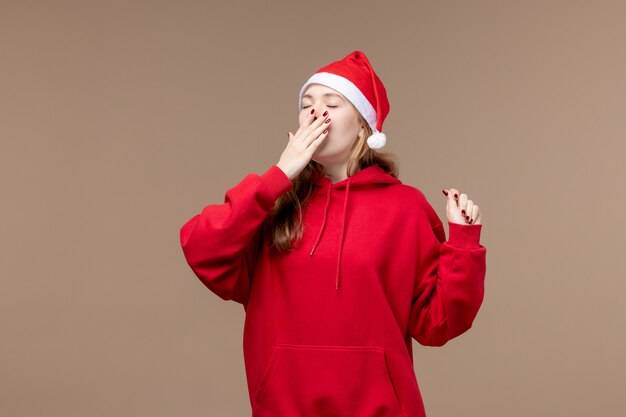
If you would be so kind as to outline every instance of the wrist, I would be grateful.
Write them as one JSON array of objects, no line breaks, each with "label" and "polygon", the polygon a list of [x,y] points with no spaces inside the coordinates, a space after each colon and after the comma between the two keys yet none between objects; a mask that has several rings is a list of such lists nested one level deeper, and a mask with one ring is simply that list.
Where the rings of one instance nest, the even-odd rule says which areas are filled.
[{"label": "wrist", "polygon": [[275,165],[282,170],[289,179],[289,180],[293,180],[294,176],[295,177],[291,171],[290,170],[279,163],[276,163]]}]

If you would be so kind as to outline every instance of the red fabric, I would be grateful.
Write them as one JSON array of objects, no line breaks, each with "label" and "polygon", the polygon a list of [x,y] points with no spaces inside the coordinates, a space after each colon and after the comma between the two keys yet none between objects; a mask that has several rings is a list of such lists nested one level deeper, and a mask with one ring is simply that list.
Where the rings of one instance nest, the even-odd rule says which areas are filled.
[{"label": "red fabric", "polygon": [[483,300],[486,268],[486,248],[479,243],[481,225],[448,223],[450,236],[446,242],[443,224],[421,191],[391,176],[375,165],[365,168],[348,178],[334,184],[324,176],[314,176],[317,189],[303,208],[304,235],[291,252],[279,254],[269,246],[260,226],[271,214],[275,200],[294,186],[279,166],[274,165],[261,175],[250,174],[225,193],[224,204],[209,204],[180,228],[180,243],[189,266],[205,286],[221,298],[241,303],[246,311],[243,338],[245,366],[253,417],[424,417],[425,409],[413,367],[412,338],[424,346],[440,346],[465,332],[471,327]]}]

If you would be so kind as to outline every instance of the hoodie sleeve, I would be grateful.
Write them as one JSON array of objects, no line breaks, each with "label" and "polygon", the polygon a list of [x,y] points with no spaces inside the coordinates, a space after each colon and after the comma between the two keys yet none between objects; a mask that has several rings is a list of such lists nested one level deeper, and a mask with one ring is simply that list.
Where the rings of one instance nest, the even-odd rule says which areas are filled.
[{"label": "hoodie sleeve", "polygon": [[417,258],[418,265],[415,280],[408,330],[411,336],[424,346],[442,346],[449,340],[461,335],[471,327],[484,298],[484,282],[486,271],[486,248],[479,243],[482,224],[460,224],[449,222],[449,238],[447,242],[443,225],[431,205],[424,199],[427,222],[423,222],[420,231],[420,245]]},{"label": "hoodie sleeve", "polygon": [[272,165],[263,175],[249,174],[237,185],[226,191],[223,204],[211,204],[206,206],[183,225],[180,230],[180,242],[186,261],[195,274],[206,287],[224,300],[231,300],[246,305],[262,230],[261,226],[264,220],[272,213],[275,202],[282,194],[292,189],[293,184],[286,174],[276,165]]}]

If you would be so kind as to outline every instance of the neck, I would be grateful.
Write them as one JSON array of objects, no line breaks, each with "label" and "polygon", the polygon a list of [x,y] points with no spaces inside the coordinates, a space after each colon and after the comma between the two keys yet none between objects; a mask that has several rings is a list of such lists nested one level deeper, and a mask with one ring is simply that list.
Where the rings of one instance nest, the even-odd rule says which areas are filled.
[{"label": "neck", "polygon": [[[324,165],[324,176],[330,179],[333,184],[343,180],[347,178],[346,172],[348,161],[338,164],[332,164]],[[354,166],[350,175],[352,175],[356,172]]]}]

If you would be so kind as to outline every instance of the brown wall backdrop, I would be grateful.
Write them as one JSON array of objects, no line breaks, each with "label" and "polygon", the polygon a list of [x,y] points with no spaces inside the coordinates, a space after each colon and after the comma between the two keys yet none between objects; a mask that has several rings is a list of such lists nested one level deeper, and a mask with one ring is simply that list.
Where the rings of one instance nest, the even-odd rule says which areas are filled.
[{"label": "brown wall backdrop", "polygon": [[314,70],[357,49],[365,51],[387,88],[392,109],[384,125],[389,150],[399,155],[401,181],[419,187],[445,220],[444,187],[456,187],[479,204],[483,217],[482,243],[488,248],[485,302],[471,330],[438,349],[414,343],[415,369],[429,417],[622,416],[624,412],[626,285],[625,244],[626,10],[625,1],[246,1],[13,1],[0,2],[0,117],[2,200],[0,322],[0,415],[25,417],[176,416],[250,416],[242,348],[244,310],[240,305],[222,300],[206,289],[187,266],[179,244],[179,227],[207,204],[223,202],[224,192],[252,172],[261,173],[277,161],[287,142],[287,130],[297,130],[297,92]]}]

